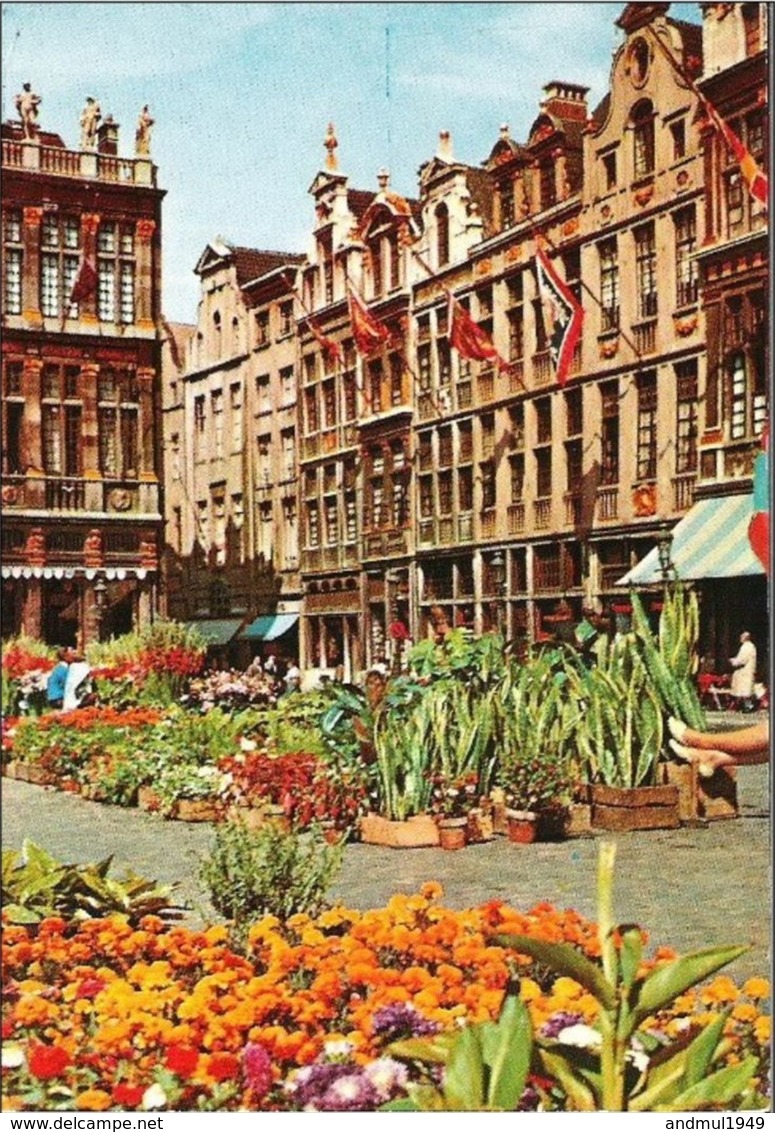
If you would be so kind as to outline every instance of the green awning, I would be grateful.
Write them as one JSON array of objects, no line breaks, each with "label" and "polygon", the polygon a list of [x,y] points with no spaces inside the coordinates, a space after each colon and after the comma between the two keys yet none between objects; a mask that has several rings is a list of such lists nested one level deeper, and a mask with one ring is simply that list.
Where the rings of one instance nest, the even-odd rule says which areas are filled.
[{"label": "green awning", "polygon": [[208,646],[220,646],[228,644],[236,635],[243,623],[243,619],[208,619],[191,621],[186,624],[186,628],[197,631],[204,639]]},{"label": "green awning", "polygon": [[[748,529],[753,513],[753,498],[749,493],[699,499],[674,528],[670,554],[677,578],[683,580],[696,580],[710,578],[731,578],[764,574],[764,569],[753,551],[749,540]],[[659,561],[658,549],[655,547],[634,567],[618,581],[616,585],[648,584],[661,581],[663,576]]]},{"label": "green awning", "polygon": [[246,627],[240,635],[240,639],[271,641],[285,634],[297,623],[299,618],[299,614],[276,614],[257,617],[251,624]]}]

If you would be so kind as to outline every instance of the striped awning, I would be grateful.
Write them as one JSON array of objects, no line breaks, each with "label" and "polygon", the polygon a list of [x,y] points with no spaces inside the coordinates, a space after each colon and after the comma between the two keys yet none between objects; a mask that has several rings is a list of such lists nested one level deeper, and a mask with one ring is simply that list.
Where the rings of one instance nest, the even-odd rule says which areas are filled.
[{"label": "striped awning", "polygon": [[[749,494],[700,499],[674,528],[670,554],[677,578],[681,580],[694,580],[712,578],[730,578],[764,574],[763,567],[751,548],[747,531],[753,514],[753,497]],[[655,583],[662,580],[658,550],[655,546],[646,557],[615,584],[624,586]]]},{"label": "striped awning", "polygon": [[145,579],[149,573],[156,573],[152,569],[144,567],[111,567],[89,568],[81,566],[47,566],[43,567],[12,564],[3,564],[0,570],[0,574],[3,578],[26,579],[36,578],[41,579],[71,579],[82,576],[89,581],[95,580],[98,576],[108,581],[121,580],[129,578]]},{"label": "striped awning", "polygon": [[240,633],[241,639],[271,641],[276,639],[291,629],[299,621],[299,614],[279,614],[267,616],[259,616]]}]

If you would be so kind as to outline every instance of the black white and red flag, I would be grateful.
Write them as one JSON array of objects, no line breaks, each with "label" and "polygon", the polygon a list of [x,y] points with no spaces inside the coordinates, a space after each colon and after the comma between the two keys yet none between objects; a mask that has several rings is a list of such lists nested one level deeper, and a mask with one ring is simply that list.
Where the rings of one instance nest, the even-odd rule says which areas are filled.
[{"label": "black white and red flag", "polygon": [[583,323],[584,309],[568,286],[559,276],[540,243],[536,244],[536,268],[539,292],[549,323],[549,351],[558,384],[565,385],[574,350],[580,338]]},{"label": "black white and red flag", "polygon": [[69,306],[79,303],[92,294],[96,290],[98,279],[98,274],[94,265],[88,258],[84,257],[81,262],[69,299]]}]

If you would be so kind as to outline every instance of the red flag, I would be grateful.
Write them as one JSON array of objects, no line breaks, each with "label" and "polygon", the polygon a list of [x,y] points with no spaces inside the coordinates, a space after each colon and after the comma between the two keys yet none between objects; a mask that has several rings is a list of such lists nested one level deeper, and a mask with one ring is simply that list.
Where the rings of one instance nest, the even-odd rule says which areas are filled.
[{"label": "red flag", "polygon": [[93,293],[97,286],[98,274],[92,262],[84,256],[79,269],[69,299],[69,306],[79,303]]},{"label": "red flag", "polygon": [[721,116],[709,100],[700,93],[700,98],[704,109],[712,124],[723,139],[739,165],[741,173],[746,182],[751,196],[766,207],[768,200],[768,178],[746,146],[731,127]]},{"label": "red flag", "polygon": [[565,385],[574,350],[581,334],[584,314],[583,308],[565,282],[560,277],[538,241],[536,247],[536,264],[539,293],[550,314],[551,322],[551,332],[549,340],[549,349],[558,384]]},{"label": "red flag", "polygon": [[372,354],[391,338],[391,334],[389,328],[371,313],[361,298],[354,292],[352,288],[348,286],[348,302],[351,325],[355,346],[359,354],[367,357]]},{"label": "red flag", "polygon": [[509,369],[509,364],[499,354],[489,335],[469,314],[460,302],[448,290],[449,310],[449,344],[464,357],[470,360],[488,361],[497,365],[498,369]]},{"label": "red flag", "polygon": [[308,316],[307,323],[314,337],[322,348],[327,358],[331,361],[338,363],[343,362],[343,353],[340,344],[323,334],[312,318]]}]

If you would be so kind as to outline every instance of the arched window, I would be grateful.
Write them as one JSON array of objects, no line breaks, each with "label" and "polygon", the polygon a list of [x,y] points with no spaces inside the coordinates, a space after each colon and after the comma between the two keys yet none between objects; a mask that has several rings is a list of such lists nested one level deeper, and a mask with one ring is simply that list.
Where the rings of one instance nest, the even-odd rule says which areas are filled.
[{"label": "arched window", "polygon": [[240,334],[239,319],[235,316],[232,320],[232,348],[235,353],[239,352],[240,342]]},{"label": "arched window", "polygon": [[655,152],[654,113],[652,103],[648,100],[642,100],[633,109],[631,119],[633,130],[633,171],[636,178],[645,176],[654,172]]},{"label": "arched window", "polygon": [[437,258],[437,267],[445,266],[449,261],[450,256],[449,237],[449,214],[447,206],[442,203],[437,208],[435,212],[436,228]]},{"label": "arched window", "polygon": [[220,312],[216,310],[213,315],[213,327],[214,335],[213,339],[215,352],[217,356],[220,356],[221,350],[221,317]]}]

